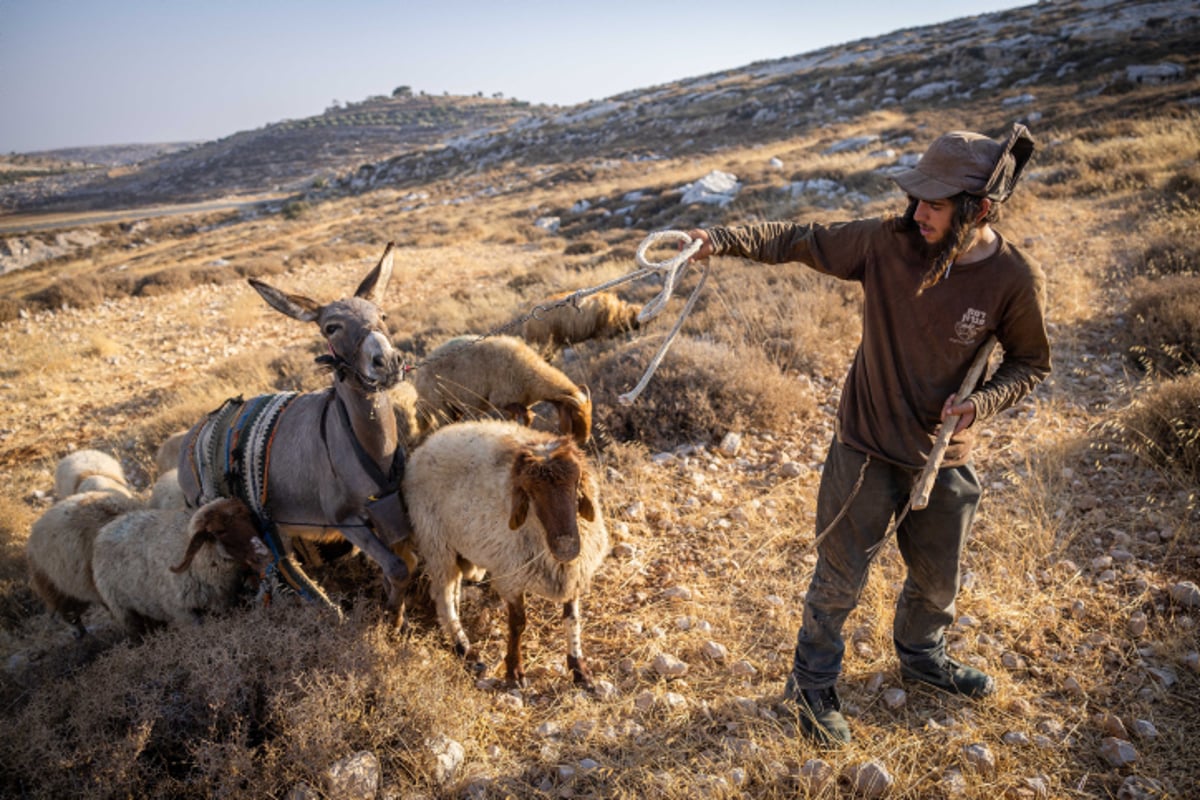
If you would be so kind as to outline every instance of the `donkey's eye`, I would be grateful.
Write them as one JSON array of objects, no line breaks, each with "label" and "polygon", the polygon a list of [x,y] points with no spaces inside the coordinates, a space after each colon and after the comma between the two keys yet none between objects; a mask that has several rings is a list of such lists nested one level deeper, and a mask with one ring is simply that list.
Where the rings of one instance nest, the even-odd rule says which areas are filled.
[{"label": "donkey's eye", "polygon": [[329,322],[324,327],[324,335],[328,337],[332,336],[342,329],[342,324],[335,322]]}]

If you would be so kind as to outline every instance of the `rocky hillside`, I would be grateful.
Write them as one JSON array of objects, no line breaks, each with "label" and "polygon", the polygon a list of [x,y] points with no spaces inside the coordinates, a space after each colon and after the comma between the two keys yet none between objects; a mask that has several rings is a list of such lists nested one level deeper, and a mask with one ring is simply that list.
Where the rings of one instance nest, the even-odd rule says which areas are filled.
[{"label": "rocky hillside", "polygon": [[[400,86],[395,97],[378,97],[329,109],[318,117],[284,121],[144,161],[122,172],[93,171],[26,181],[0,189],[0,207],[11,212],[109,209],[272,192],[327,194],[385,184],[411,184],[506,163],[527,167],[565,165],[581,159],[649,159],[706,152],[750,139],[768,142],[890,108],[909,113],[926,108],[957,106],[985,120],[1021,118],[1040,125],[1062,125],[1101,106],[1111,113],[1132,114],[1135,106],[1193,108],[1200,104],[1200,50],[1200,6],[1188,0],[1120,1],[1048,2],[894,33],[627,93],[570,108],[548,108],[500,98],[413,96]],[[874,131],[843,147],[884,147],[906,137],[910,130]],[[1157,91],[1131,93],[1131,89],[1157,85]]]}]

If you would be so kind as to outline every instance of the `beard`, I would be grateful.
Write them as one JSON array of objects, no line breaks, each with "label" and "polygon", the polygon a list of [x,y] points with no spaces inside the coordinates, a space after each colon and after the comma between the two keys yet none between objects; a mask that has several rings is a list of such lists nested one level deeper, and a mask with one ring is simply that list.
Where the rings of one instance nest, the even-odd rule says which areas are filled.
[{"label": "beard", "polygon": [[917,291],[918,296],[944,279],[949,273],[954,262],[966,249],[974,233],[976,227],[972,222],[972,204],[956,203],[955,212],[952,217],[950,227],[940,239],[934,242],[929,242],[920,235],[914,216],[918,202],[912,199],[905,214],[904,221],[907,227],[916,233],[915,242],[919,254],[928,265]]}]

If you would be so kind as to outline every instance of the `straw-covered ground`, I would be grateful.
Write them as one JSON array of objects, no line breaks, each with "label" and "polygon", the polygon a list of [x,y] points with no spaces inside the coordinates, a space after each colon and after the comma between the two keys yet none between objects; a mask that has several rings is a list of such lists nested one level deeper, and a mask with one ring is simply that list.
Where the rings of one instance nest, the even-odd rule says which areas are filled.
[{"label": "straw-covered ground", "polygon": [[[10,298],[55,276],[154,276],[159,290],[128,297],[72,295],[68,309],[22,315],[0,327],[6,362],[0,372],[0,656],[0,793],[10,797],[840,797],[850,792],[913,798],[1185,796],[1200,782],[1200,714],[1198,476],[1200,200],[1200,122],[1194,117],[1083,123],[1082,128],[1035,131],[1043,146],[999,229],[1045,265],[1055,372],[1030,399],[983,426],[976,460],[986,491],[968,551],[951,650],[997,677],[998,693],[978,704],[902,683],[889,631],[903,566],[893,544],[883,550],[846,632],[849,645],[841,689],[856,740],[841,751],[819,751],[775,715],[812,567],[815,494],[842,377],[858,340],[858,292],[795,264],[768,268],[715,258],[708,286],[646,391],[631,407],[615,400],[637,382],[682,305],[682,298],[636,334],[580,345],[553,362],[592,391],[600,435],[594,449],[613,546],[584,602],[584,645],[600,687],[589,696],[571,685],[556,606],[533,598],[526,641],[530,686],[517,692],[466,673],[415,590],[406,632],[387,626],[378,569],[355,554],[313,572],[347,610],[344,621],[301,601],[278,601],[129,643],[101,608],[88,613],[91,634],[80,640],[42,608],[26,584],[24,545],[32,523],[47,509],[55,461],[75,447],[114,453],[141,491],[153,483],[156,446],[231,395],[324,387],[316,329],[272,312],[243,280],[200,282],[206,264],[328,301],[351,292],[390,239],[400,244],[386,308],[395,340],[414,362],[444,337],[495,330],[556,291],[593,286],[635,270],[632,252],[650,229],[769,218],[832,219],[897,211],[903,199],[882,184],[869,202],[829,209],[779,191],[791,170],[851,177],[871,171],[861,155],[827,155],[808,137],[695,158],[597,167],[587,183],[553,182],[445,205],[475,188],[430,183],[425,206],[408,210],[401,191],[385,190],[316,204],[286,218],[225,216],[109,230],[111,246],[24,276],[4,276]],[[739,175],[745,189],[729,207],[665,206],[652,225],[631,229],[597,216],[565,238],[532,223],[581,199],[679,187],[714,168]],[[505,612],[484,586],[467,588],[462,612],[470,635],[492,664],[504,656]],[[872,118],[861,126],[911,125],[918,147],[962,120]],[[644,304],[658,289],[651,279],[617,287],[624,299]],[[376,794],[353,794],[347,774],[379,787]],[[479,186],[504,182],[500,172],[474,176]]]}]

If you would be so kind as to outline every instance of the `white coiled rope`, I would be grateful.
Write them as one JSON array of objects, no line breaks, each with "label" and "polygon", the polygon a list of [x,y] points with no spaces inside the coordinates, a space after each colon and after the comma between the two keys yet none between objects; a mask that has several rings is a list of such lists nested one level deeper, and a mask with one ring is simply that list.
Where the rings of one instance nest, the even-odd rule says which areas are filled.
[{"label": "white coiled rope", "polygon": [[[694,240],[685,232],[673,230],[653,232],[645,238],[636,251],[635,259],[641,270],[631,275],[629,279],[652,273],[661,273],[663,277],[663,288],[637,315],[640,324],[656,317],[664,308],[673,293],[679,277],[689,260],[702,247],[702,240]],[[710,272],[706,262],[703,275],[687,301],[676,323],[651,361],[641,379],[634,388],[618,397],[620,404],[629,405],[639,396],[660,364],[687,316],[693,308]],[[649,262],[645,255],[647,249],[663,241],[674,241],[685,245],[675,257],[659,262]]]}]

